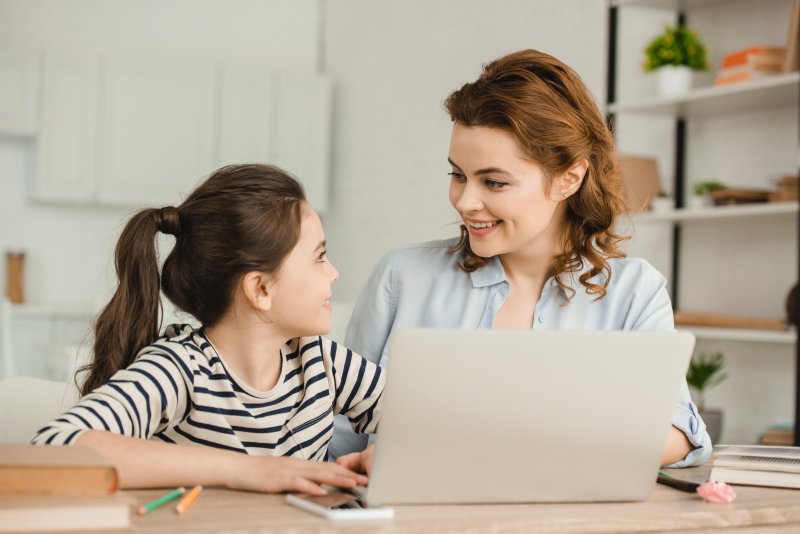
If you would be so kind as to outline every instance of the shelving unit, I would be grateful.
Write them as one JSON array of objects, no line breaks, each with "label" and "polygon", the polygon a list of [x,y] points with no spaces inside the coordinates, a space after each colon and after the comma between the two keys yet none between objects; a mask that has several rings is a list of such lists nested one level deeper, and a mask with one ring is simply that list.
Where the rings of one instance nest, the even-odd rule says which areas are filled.
[{"label": "shelving unit", "polygon": [[[800,73],[796,72],[781,74],[746,83],[696,88],[678,97],[669,98],[653,97],[632,98],[619,102],[617,92],[619,9],[631,6],[668,10],[676,13],[677,24],[686,24],[688,15],[695,14],[715,17],[732,4],[723,0],[611,0],[609,18],[608,81],[607,87],[609,124],[615,128],[617,115],[631,115],[674,118],[674,164],[673,191],[676,201],[675,209],[663,212],[647,212],[632,215],[633,225],[655,223],[671,225],[673,249],[671,275],[673,304],[680,309],[678,276],[684,238],[697,231],[708,233],[712,222],[746,223],[746,226],[770,225],[784,228],[783,224],[792,225],[800,231],[798,202],[711,207],[696,209],[685,209],[683,200],[687,189],[687,122],[695,119],[706,120],[746,113],[760,113],[782,108],[794,108],[794,115],[787,114],[786,120],[796,117],[800,98]],[[692,331],[699,341],[714,341],[765,344],[778,348],[785,346],[792,347],[795,360],[794,407],[795,444],[800,446],[800,352],[796,330],[782,332],[728,328],[706,328],[682,326],[678,329]],[[762,9],[762,4],[752,4],[749,9]],[[744,42],[741,47],[754,44]],[[795,246],[800,252],[800,241]],[[800,280],[800,272],[794,278]],[[753,275],[763,276],[766,272]]]}]

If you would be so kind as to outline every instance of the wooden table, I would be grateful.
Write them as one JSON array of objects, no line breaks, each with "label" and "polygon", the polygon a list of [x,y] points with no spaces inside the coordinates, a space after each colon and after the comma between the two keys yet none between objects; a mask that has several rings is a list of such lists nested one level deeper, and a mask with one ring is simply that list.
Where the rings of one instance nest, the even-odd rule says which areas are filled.
[{"label": "wooden table", "polygon": [[[631,503],[402,506],[395,507],[395,518],[389,521],[344,523],[328,521],[291,507],[285,503],[283,496],[230,491],[221,489],[206,489],[192,508],[180,518],[171,506],[166,506],[146,516],[133,515],[134,531],[143,533],[220,532],[239,533],[276,532],[343,532],[352,533],[371,532],[390,533],[401,532],[532,532],[579,533],[680,532],[698,534],[715,532],[742,533],[800,533],[800,490],[735,486],[738,498],[731,504],[707,504],[699,496],[658,485],[648,501]],[[710,466],[670,471],[675,476],[699,482],[706,480]],[[162,494],[164,490],[140,490],[126,492],[143,504]]]}]

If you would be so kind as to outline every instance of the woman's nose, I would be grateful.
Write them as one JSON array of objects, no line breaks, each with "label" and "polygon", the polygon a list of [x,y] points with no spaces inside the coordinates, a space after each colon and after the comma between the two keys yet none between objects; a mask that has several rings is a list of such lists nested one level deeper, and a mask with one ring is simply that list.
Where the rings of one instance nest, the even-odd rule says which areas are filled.
[{"label": "woman's nose", "polygon": [[474,186],[468,183],[463,185],[455,192],[455,196],[453,204],[457,211],[461,213],[464,213],[481,210],[482,206],[482,202],[479,193]]}]

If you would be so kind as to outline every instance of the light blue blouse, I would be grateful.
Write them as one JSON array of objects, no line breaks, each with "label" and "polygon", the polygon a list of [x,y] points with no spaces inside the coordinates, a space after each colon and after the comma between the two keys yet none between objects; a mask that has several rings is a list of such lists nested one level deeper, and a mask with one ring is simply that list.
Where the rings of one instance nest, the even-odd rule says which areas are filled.
[{"label": "light blue blouse", "polygon": [[[499,258],[495,257],[485,266],[471,273],[460,270],[458,264],[463,256],[447,252],[458,240],[453,239],[406,246],[388,253],[377,265],[358,298],[347,330],[345,345],[366,358],[385,366],[392,333],[395,329],[417,327],[479,329],[489,329],[509,292],[510,286]],[[563,305],[564,293],[552,277],[546,282],[534,313],[534,329],[551,330],[631,330],[674,331],[673,314],[664,276],[642,258],[610,259],[611,277],[605,298],[596,301],[594,295],[588,295],[578,281],[579,272],[563,278],[576,291],[568,305]],[[669,466],[681,467],[701,464],[710,456],[712,444],[684,381],[680,398],[672,416],[672,424],[685,433],[694,448],[686,458]],[[353,434],[347,421],[337,420],[335,434],[329,450],[334,457],[366,447],[366,437]]]}]

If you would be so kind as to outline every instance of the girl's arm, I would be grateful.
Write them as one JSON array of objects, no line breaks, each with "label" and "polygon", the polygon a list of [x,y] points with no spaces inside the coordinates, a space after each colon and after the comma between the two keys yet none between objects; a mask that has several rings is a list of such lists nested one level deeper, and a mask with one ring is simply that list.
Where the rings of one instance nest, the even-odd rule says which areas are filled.
[{"label": "girl's arm", "polygon": [[125,488],[166,487],[198,485],[221,486],[233,489],[274,493],[285,491],[295,491],[320,495],[327,493],[319,484],[327,484],[347,488],[368,483],[366,478],[332,462],[319,462],[291,458],[250,456],[245,454],[202,446],[183,446],[117,435],[110,432],[92,430],[84,433],[77,439],[76,444],[93,448],[117,466],[120,477],[120,485]]},{"label": "girl's arm", "polygon": [[320,338],[321,348],[326,369],[334,394],[333,410],[335,414],[342,414],[347,417],[353,430],[359,433],[375,433],[380,416],[381,400],[385,384],[385,377],[382,368],[345,347],[325,338]]}]

